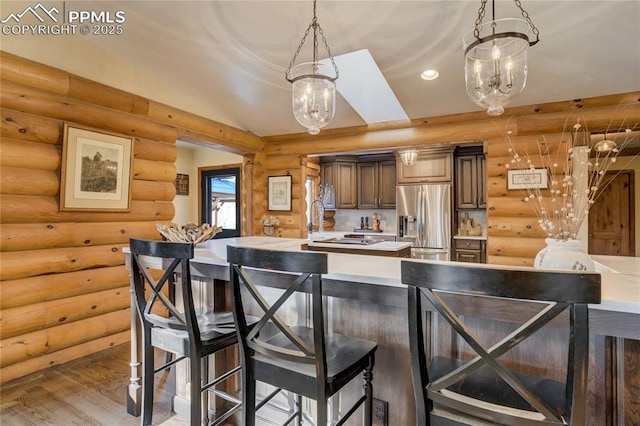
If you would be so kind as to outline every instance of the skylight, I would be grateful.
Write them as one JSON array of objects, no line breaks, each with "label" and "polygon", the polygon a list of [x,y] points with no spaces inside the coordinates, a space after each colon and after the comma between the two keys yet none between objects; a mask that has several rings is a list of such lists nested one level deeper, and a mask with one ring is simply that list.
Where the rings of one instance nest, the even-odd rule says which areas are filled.
[{"label": "skylight", "polygon": [[[367,124],[404,120],[409,119],[370,53],[367,49],[365,49],[333,57],[340,73],[336,82],[337,90]],[[329,58],[319,62],[329,63]]]}]

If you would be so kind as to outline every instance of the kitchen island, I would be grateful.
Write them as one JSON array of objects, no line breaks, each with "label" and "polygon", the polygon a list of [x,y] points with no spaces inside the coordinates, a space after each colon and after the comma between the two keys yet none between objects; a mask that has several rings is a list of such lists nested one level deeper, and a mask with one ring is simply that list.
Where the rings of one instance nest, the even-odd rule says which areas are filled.
[{"label": "kitchen island", "polygon": [[311,241],[302,245],[303,250],[305,250],[351,254],[396,257],[410,258],[411,254],[411,243],[407,242],[383,241],[378,241],[374,239],[365,239],[347,238],[343,237],[341,238],[332,238],[324,240]]},{"label": "kitchen island", "polygon": [[[329,273],[323,278],[323,289],[328,298],[328,330],[377,341],[379,345],[374,372],[374,397],[389,402],[388,425],[414,425],[415,408],[411,384],[407,327],[407,294],[400,278],[400,259],[393,257],[377,257],[373,263],[371,257],[352,254],[328,253]],[[602,304],[589,306],[591,341],[589,375],[589,424],[640,424],[640,404],[636,391],[640,385],[640,376],[635,366],[640,365],[640,258],[593,256],[602,269]],[[228,291],[228,266],[226,260],[226,246],[230,245],[299,251],[309,240],[262,237],[245,237],[214,240],[198,246],[193,263],[193,275],[201,277],[205,285]],[[555,342],[564,331],[560,328],[541,335],[534,346],[519,348],[513,359],[525,372],[533,364],[555,366],[566,362]],[[462,307],[465,314],[476,319],[478,330],[502,331],[503,326],[492,319],[496,307],[471,302]],[[139,381],[137,359],[133,359],[130,397]],[[521,320],[522,309],[517,303],[507,309],[516,321]],[[360,383],[353,383],[346,389],[346,398],[359,392]],[[433,348],[434,352],[451,348],[452,341]],[[441,325],[432,319],[432,324],[439,332]]]}]

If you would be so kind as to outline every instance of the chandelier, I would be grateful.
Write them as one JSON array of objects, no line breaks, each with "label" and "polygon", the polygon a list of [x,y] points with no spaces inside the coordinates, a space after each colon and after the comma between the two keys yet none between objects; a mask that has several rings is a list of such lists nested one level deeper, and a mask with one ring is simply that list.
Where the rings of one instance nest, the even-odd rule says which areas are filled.
[{"label": "chandelier", "polygon": [[[321,128],[327,125],[335,115],[335,100],[336,92],[335,81],[338,77],[338,70],[323,32],[317,20],[316,11],[316,0],[313,0],[313,20],[306,30],[285,74],[286,79],[292,84],[292,104],[294,116],[299,123],[308,129],[308,133],[312,135],[318,134]],[[312,30],[313,36],[313,55],[312,62],[307,62],[294,66],[298,55],[305,42],[307,37]],[[327,64],[318,62],[318,33],[331,60],[332,68]]]},{"label": "chandelier", "polygon": [[418,156],[418,152],[416,149],[410,148],[408,149],[404,149],[399,151],[399,156],[401,160],[401,161],[404,165],[409,166],[413,165],[417,160]]},{"label": "chandelier", "polygon": [[[486,108],[489,115],[501,115],[504,111],[504,106],[510,102],[522,92],[526,84],[527,74],[527,48],[536,44],[539,40],[539,32],[532,22],[528,14],[522,7],[520,0],[513,0],[520,10],[524,19],[514,18],[495,20],[495,0],[492,0],[492,21],[483,22],[487,0],[481,0],[481,4],[475,24],[474,30],[466,35],[463,40],[465,56],[465,73],[466,89],[471,100],[481,107]],[[535,35],[535,41],[530,41],[530,34]]]}]

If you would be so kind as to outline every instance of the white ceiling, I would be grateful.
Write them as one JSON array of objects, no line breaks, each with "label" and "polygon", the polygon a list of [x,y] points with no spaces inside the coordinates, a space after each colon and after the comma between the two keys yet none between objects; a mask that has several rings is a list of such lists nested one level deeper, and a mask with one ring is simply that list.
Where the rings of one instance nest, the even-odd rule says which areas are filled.
[{"label": "white ceiling", "polygon": [[[211,112],[209,118],[264,136],[304,132],[291,113],[290,84],[284,79],[285,71],[312,17],[312,1],[96,1],[84,4],[90,10],[125,10],[124,34],[117,36],[93,36],[85,39],[136,68],[165,83],[196,103],[207,105]],[[368,48],[410,119],[480,110],[465,94],[462,36],[473,27],[480,1],[431,0],[363,1],[318,0],[317,15],[333,54],[337,55]],[[512,105],[526,105],[640,90],[640,1],[559,1],[523,0],[522,4],[540,31],[540,42],[529,50],[529,78],[526,90]],[[354,126],[365,124],[344,100],[339,97],[336,116],[327,128]],[[497,18],[520,16],[512,1],[498,1],[496,5]],[[428,67],[440,71],[440,78],[434,81],[423,81],[419,74]],[[298,61],[309,61],[311,44],[308,40]]]}]

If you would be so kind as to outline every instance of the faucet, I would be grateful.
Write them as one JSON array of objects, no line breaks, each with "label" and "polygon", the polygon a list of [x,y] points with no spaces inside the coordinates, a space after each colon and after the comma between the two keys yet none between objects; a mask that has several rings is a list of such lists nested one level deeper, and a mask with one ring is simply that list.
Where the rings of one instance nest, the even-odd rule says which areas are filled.
[{"label": "faucet", "polygon": [[318,208],[319,217],[318,232],[324,232],[323,221],[324,223],[324,213],[325,207],[323,201],[320,199],[315,199],[311,204],[311,208],[309,228],[309,234],[312,234],[313,230],[313,208],[316,203],[319,203],[319,210]]}]

